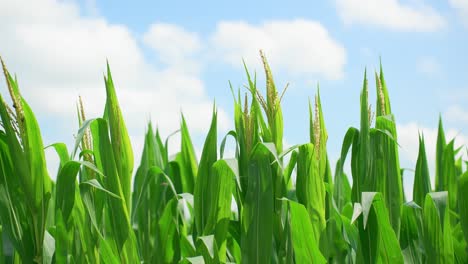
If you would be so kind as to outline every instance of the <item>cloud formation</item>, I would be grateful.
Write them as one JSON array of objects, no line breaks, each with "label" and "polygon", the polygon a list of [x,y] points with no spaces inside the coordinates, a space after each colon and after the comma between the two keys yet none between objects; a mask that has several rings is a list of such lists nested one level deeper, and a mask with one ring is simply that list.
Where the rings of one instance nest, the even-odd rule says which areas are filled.
[{"label": "cloud formation", "polygon": [[257,50],[262,49],[267,53],[269,61],[276,70],[283,70],[290,74],[299,75],[319,76],[329,79],[339,79],[343,77],[346,60],[346,50],[337,40],[335,40],[323,25],[314,21],[297,19],[289,21],[270,21],[257,25],[251,24],[241,21],[225,21],[218,23],[217,27],[211,38],[212,46],[216,54],[224,61],[236,67],[241,67],[240,58],[244,58],[248,66],[253,65],[259,69],[260,61]]},{"label": "cloud formation", "polygon": [[[435,9],[428,5],[419,2],[416,4],[404,4],[397,0],[335,0],[336,7],[339,15],[344,23],[350,25],[357,24],[367,26],[371,26],[388,29],[396,31],[417,32],[432,32],[437,31],[445,27],[446,21]],[[461,0],[451,0],[454,1],[463,1]]]},{"label": "cloud formation", "polygon": [[[106,59],[109,61],[118,96],[132,141],[137,162],[141,151],[146,123],[151,119],[165,136],[178,129],[181,110],[185,115],[189,127],[194,134],[204,135],[211,120],[213,101],[208,95],[202,76],[203,68],[217,58],[224,65],[242,67],[241,61],[244,57],[249,65],[259,66],[258,49],[264,49],[275,71],[298,75],[312,75],[317,78],[338,79],[343,78],[346,53],[344,48],[321,23],[301,19],[286,21],[268,21],[258,25],[243,22],[221,21],[206,37],[201,37],[198,32],[191,32],[178,25],[163,23],[153,23],[141,36],[135,34],[127,26],[110,22],[97,11],[93,1],[86,1],[84,11],[75,1],[39,0],[31,2],[26,0],[8,1],[0,0],[0,27],[2,48],[1,53],[11,72],[17,73],[22,93],[34,109],[43,128],[44,140],[47,145],[56,139],[71,144],[77,127],[75,102],[80,94],[83,98],[87,118],[101,116],[104,108],[105,96],[103,77]],[[222,132],[232,124],[224,109],[218,107],[218,124]]]},{"label": "cloud formation", "polygon": [[[2,55],[11,71],[17,73],[22,92],[35,111],[43,128],[46,145],[57,138],[47,138],[52,134],[58,134],[47,127],[51,124],[61,124],[63,131],[60,135],[68,143],[72,142],[77,122],[75,103],[80,94],[83,98],[88,117],[101,116],[104,108],[105,96],[103,77],[106,59],[110,62],[117,93],[130,134],[137,159],[141,150],[143,133],[150,116],[164,135],[178,129],[181,110],[185,113],[189,127],[193,133],[204,133],[210,122],[213,102],[207,95],[205,86],[198,71],[179,67],[178,62],[186,60],[196,68],[199,63],[189,57],[200,48],[196,35],[174,25],[152,25],[144,36],[143,40],[161,61],[156,65],[146,58],[139,40],[126,26],[114,24],[101,17],[85,17],[80,15],[80,9],[76,3],[68,1],[41,0],[32,2],[19,0],[17,1],[0,1],[1,33]],[[223,109],[218,108],[218,123],[222,131],[228,128],[230,121]]]},{"label": "cloud formation", "polygon": [[468,27],[468,0],[449,0],[450,5],[456,10],[460,18],[466,27]]}]

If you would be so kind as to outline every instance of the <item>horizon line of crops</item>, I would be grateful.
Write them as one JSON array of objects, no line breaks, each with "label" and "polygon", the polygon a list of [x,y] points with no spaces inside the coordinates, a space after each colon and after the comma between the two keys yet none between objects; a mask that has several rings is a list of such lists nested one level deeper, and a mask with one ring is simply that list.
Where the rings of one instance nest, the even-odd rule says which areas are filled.
[{"label": "horizon line of crops", "polygon": [[[55,182],[49,177],[39,125],[32,110],[20,92],[17,79],[11,75],[2,61],[6,84],[13,106],[8,105],[0,93],[0,263],[289,263],[468,263],[468,177],[467,162],[458,155],[462,148],[455,149],[454,140],[447,141],[441,119],[439,123],[436,151],[435,187],[431,185],[423,134],[419,135],[419,150],[415,171],[412,202],[404,197],[395,118],[392,113],[389,95],[381,64],[379,72],[375,72],[376,110],[370,107],[368,78],[365,70],[360,97],[360,127],[350,127],[342,140],[342,149],[335,168],[331,168],[327,151],[328,136],[318,89],[313,103],[309,101],[309,142],[283,149],[283,120],[281,102],[284,92],[279,94],[265,56],[261,53],[266,79],[265,96],[257,87],[256,75],[251,76],[244,63],[248,84],[245,96],[231,87],[234,100],[234,129],[228,132],[218,145],[217,112],[215,107],[200,159],[196,157],[188,127],[182,114],[179,135],[182,143],[179,152],[170,157],[168,151],[168,139],[163,139],[149,122],[140,163],[135,165],[131,143],[119,104],[109,65],[104,80],[107,97],[102,117],[87,119],[80,97],[77,107],[79,129],[71,151],[63,142],[50,145],[61,159]],[[223,158],[228,137],[235,141],[235,158]],[[352,185],[343,169],[346,159],[350,159]]]}]

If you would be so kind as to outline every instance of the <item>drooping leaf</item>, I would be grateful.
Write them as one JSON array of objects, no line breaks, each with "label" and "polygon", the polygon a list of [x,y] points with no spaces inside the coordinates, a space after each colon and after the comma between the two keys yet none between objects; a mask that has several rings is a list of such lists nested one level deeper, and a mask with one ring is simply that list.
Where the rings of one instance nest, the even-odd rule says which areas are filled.
[{"label": "drooping leaf", "polygon": [[403,257],[399,245],[398,240],[393,230],[388,217],[388,214],[383,197],[380,193],[370,192],[364,192],[362,195],[362,216],[359,221],[360,245],[360,249],[357,257],[357,261],[363,261],[366,263],[403,263]]},{"label": "drooping leaf", "polygon": [[424,254],[423,236],[422,219],[422,208],[417,204],[413,202],[410,202],[403,205],[402,208],[401,226],[400,235],[400,244],[405,263],[423,263],[425,255]]},{"label": "drooping leaf", "polygon": [[426,194],[423,213],[423,225],[424,243],[426,255],[426,259],[428,263],[454,263],[454,254],[452,238],[451,225],[449,217],[449,201],[448,194],[445,190],[444,192],[435,192]]}]

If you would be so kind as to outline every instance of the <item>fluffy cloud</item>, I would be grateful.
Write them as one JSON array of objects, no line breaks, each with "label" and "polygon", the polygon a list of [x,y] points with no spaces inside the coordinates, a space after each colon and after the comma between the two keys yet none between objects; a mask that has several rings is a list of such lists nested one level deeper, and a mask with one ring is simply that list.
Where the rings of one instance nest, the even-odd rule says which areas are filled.
[{"label": "fluffy cloud", "polygon": [[467,111],[458,105],[451,105],[445,113],[445,117],[446,117],[448,121],[462,125],[467,124],[468,124],[468,111]]},{"label": "fluffy cloud", "polygon": [[[202,44],[200,38],[196,33],[188,32],[176,25],[159,23],[151,25],[149,29],[145,34],[143,38],[144,43],[151,48],[158,54],[160,55],[158,59],[169,65],[175,65],[179,68],[187,69],[187,60],[197,54],[201,50]],[[191,62],[191,66],[197,63]]]},{"label": "fluffy cloud", "polygon": [[[79,94],[83,97],[88,117],[100,116],[103,110],[105,95],[103,78],[106,57],[110,63],[118,95],[133,143],[138,162],[142,138],[146,124],[150,116],[165,136],[178,128],[181,110],[185,113],[189,127],[195,133],[204,134],[210,122],[213,101],[206,95],[204,84],[199,74],[197,61],[189,57],[201,47],[197,36],[178,27],[164,24],[151,26],[142,41],[151,48],[161,60],[156,66],[145,58],[144,52],[138,40],[126,26],[113,24],[101,17],[82,17],[76,3],[68,1],[43,0],[30,2],[25,0],[17,1],[0,1],[0,16],[3,20],[0,24],[2,55],[11,71],[17,73],[22,92],[39,117],[46,144],[56,139],[57,134],[68,143],[72,142],[76,124],[75,103]],[[219,108],[218,123],[222,131],[228,127],[229,119],[223,110]],[[63,132],[50,131],[51,123],[63,125]],[[187,68],[179,68],[180,62],[185,60],[192,66]],[[48,138],[53,134],[55,138]]]},{"label": "fluffy cloud", "polygon": [[[371,25],[398,31],[406,31],[429,32],[436,31],[444,27],[446,23],[444,19],[436,10],[429,6],[422,3],[411,5],[400,3],[402,1],[396,0],[335,0],[338,13],[345,24],[354,24]],[[462,0],[451,0],[454,1],[464,1]]]},{"label": "fluffy cloud", "polygon": [[449,0],[450,5],[455,9],[456,9],[461,19],[462,19],[464,24],[468,27],[468,0]]},{"label": "fluffy cloud", "polygon": [[[110,63],[118,96],[132,141],[137,163],[141,150],[146,123],[151,120],[156,124],[164,136],[177,129],[179,125],[180,111],[184,112],[190,129],[196,136],[205,134],[210,122],[213,102],[207,95],[201,75],[204,65],[211,63],[210,56],[237,67],[242,66],[240,58],[259,64],[258,50],[264,48],[272,65],[277,69],[287,73],[334,79],[342,78],[346,59],[345,50],[320,23],[306,20],[280,21],[271,21],[256,25],[240,22],[220,22],[214,31],[205,38],[176,25],[161,23],[150,25],[145,33],[137,37],[127,26],[112,23],[100,15],[93,0],[85,2],[85,10],[81,10],[75,1],[41,0],[30,2],[26,0],[9,1],[0,0],[0,30],[1,54],[12,72],[17,73],[22,93],[34,109],[40,123],[46,144],[62,141],[71,145],[76,128],[75,104],[78,94],[82,96],[88,118],[102,115],[105,100],[104,77],[106,58]],[[218,111],[218,124],[221,132],[229,127],[230,119],[221,107]],[[52,151],[47,151],[53,172],[58,161]],[[173,145],[178,146],[177,140]]]},{"label": "fluffy cloud", "polygon": [[339,79],[344,75],[343,70],[346,60],[345,48],[332,37],[324,26],[317,22],[299,19],[291,21],[273,21],[265,22],[259,25],[254,25],[243,22],[220,22],[211,38],[213,49],[217,56],[226,62],[237,67],[241,67],[240,58],[244,58],[249,66],[253,65],[258,69],[260,64],[260,60],[258,54],[258,49],[263,49],[266,53],[270,62],[275,69],[282,70],[292,74],[317,75],[330,79]]}]

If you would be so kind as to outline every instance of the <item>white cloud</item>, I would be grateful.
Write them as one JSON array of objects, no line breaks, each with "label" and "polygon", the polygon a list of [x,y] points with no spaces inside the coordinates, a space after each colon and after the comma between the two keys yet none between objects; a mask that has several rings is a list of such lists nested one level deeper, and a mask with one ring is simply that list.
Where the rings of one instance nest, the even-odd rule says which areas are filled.
[{"label": "white cloud", "polygon": [[353,24],[370,25],[389,29],[397,31],[431,32],[436,31],[442,28],[446,25],[445,19],[433,8],[419,1],[415,4],[411,5],[401,3],[399,0],[335,0],[339,15],[345,24]]},{"label": "white cloud", "polygon": [[144,43],[153,49],[158,54],[160,54],[159,59],[163,62],[170,65],[177,65],[178,69],[181,67],[186,68],[187,64],[187,58],[189,58],[201,50],[202,45],[199,37],[196,33],[188,32],[177,26],[170,24],[163,24],[160,23],[151,25],[149,29],[145,34],[143,38]]},{"label": "white cloud", "polygon": [[88,15],[93,16],[97,16],[99,15],[99,11],[97,5],[96,0],[84,0],[84,4],[85,8],[84,8]]},{"label": "white cloud", "polygon": [[419,72],[423,73],[427,75],[436,75],[441,73],[441,67],[438,61],[433,57],[421,57],[417,62],[416,66]]},{"label": "white cloud", "polygon": [[211,38],[212,48],[219,58],[236,67],[242,67],[241,58],[244,58],[249,66],[254,65],[257,70],[260,66],[260,59],[258,53],[260,49],[264,50],[272,67],[278,70],[283,70],[291,74],[317,75],[330,79],[339,79],[343,77],[344,66],[346,61],[346,53],[344,47],[333,38],[324,26],[317,22],[306,20],[299,19],[291,21],[273,21],[265,22],[259,25],[254,25],[243,22],[220,22]]},{"label": "white cloud", "polygon": [[[1,52],[10,70],[17,73],[22,92],[39,117],[46,144],[52,143],[48,136],[51,132],[43,125],[51,122],[62,124],[65,129],[59,137],[71,144],[76,127],[75,103],[78,95],[82,95],[88,117],[101,116],[104,106],[105,92],[103,80],[106,58],[109,59],[118,96],[131,137],[141,141],[150,115],[164,136],[179,128],[180,110],[184,112],[191,132],[204,134],[209,126],[213,102],[206,94],[204,84],[199,74],[197,61],[191,58],[187,59],[193,67],[189,68],[176,67],[176,59],[181,61],[199,49],[196,35],[172,25],[153,25],[143,38],[145,43],[154,49],[157,57],[162,59],[163,64],[155,66],[146,60],[138,40],[126,26],[113,24],[102,17],[82,17],[76,3],[68,1],[43,0],[35,1],[17,0],[19,1],[0,1],[0,33]],[[229,119],[223,109],[218,109],[218,123],[221,130],[227,129]],[[139,160],[141,142],[133,142],[137,165]],[[54,155],[52,150],[47,154]]]},{"label": "white cloud", "polygon": [[460,17],[465,25],[466,26],[468,27],[468,0],[449,0],[449,2],[452,7],[452,8],[456,9]]},{"label": "white cloud", "polygon": [[447,120],[451,122],[464,124],[468,124],[468,111],[467,111],[458,105],[453,105],[448,108],[444,115],[447,119]]},{"label": "white cloud", "polygon": [[[113,78],[134,149],[136,165],[138,164],[147,120],[151,119],[164,136],[179,128],[180,112],[184,112],[189,127],[194,134],[204,136],[210,123],[213,100],[207,96],[204,83],[201,78],[202,67],[209,62],[207,55],[218,56],[228,63],[241,67],[241,58],[259,63],[258,49],[264,48],[273,67],[294,74],[311,74],[330,79],[342,78],[346,59],[345,48],[331,37],[328,31],[319,23],[305,20],[283,21],[270,21],[257,26],[239,22],[220,22],[213,33],[206,38],[175,25],[160,23],[151,24],[142,36],[136,36],[127,26],[111,23],[99,14],[94,1],[87,1],[85,13],[74,1],[42,0],[30,2],[26,0],[10,1],[0,0],[0,33],[1,53],[11,72],[17,73],[22,94],[34,109],[41,125],[45,144],[62,141],[70,145],[77,130],[75,107],[78,95],[82,96],[88,118],[102,115],[105,99],[105,91],[103,79],[106,58],[110,63]],[[229,125],[230,120],[223,108],[218,108],[218,123],[221,134]],[[57,160],[53,151],[47,151],[51,170],[55,172]],[[158,63],[148,60],[147,51],[154,52]],[[57,132],[46,126],[53,124],[61,128]]]}]

